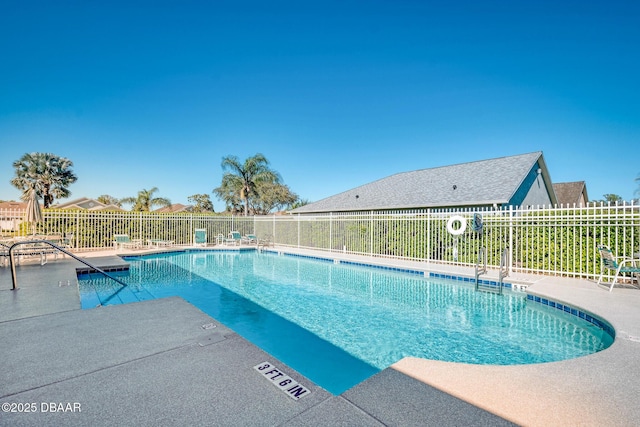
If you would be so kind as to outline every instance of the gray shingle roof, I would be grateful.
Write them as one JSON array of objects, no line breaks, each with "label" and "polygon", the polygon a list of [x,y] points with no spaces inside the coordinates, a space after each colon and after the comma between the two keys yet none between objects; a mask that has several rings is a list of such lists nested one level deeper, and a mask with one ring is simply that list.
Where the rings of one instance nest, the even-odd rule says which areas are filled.
[{"label": "gray shingle roof", "polygon": [[366,184],[293,210],[292,213],[304,213],[403,209],[437,207],[480,206],[508,203],[527,175],[542,156],[542,151],[525,154],[400,173]]}]

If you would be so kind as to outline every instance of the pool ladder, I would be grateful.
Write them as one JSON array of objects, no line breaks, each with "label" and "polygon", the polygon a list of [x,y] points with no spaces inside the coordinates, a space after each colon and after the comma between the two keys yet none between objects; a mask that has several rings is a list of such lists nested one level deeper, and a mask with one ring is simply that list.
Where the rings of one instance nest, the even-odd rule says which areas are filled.
[{"label": "pool ladder", "polygon": [[504,248],[501,257],[499,272],[499,279],[497,285],[484,283],[481,283],[480,276],[487,273],[487,256],[485,247],[481,247],[478,254],[478,260],[475,267],[475,290],[480,291],[501,294],[503,293],[503,281],[504,277],[508,276],[507,260],[508,252],[508,248]]}]

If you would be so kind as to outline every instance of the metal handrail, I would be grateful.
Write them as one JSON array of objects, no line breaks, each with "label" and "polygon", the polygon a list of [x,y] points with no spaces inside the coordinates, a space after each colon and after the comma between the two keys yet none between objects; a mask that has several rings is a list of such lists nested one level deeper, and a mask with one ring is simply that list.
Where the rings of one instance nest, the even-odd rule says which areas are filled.
[{"label": "metal handrail", "polygon": [[[509,272],[507,267],[508,259],[508,251],[510,247],[506,246],[503,251],[500,258],[500,266],[498,274],[499,280],[497,290],[492,290],[492,292],[502,295],[504,285],[503,281],[504,277],[508,276]],[[483,274],[487,272],[487,255],[484,247],[480,247],[480,250],[478,256],[478,260],[475,267],[475,289],[476,291],[480,290],[479,279],[480,274]],[[482,270],[479,267],[482,258],[484,258],[484,266]]]},{"label": "metal handrail", "polygon": [[[479,247],[478,260],[475,267],[475,287],[477,291],[479,287],[479,278],[480,274],[485,274],[487,271],[487,256],[486,252],[485,247]],[[482,260],[483,262],[483,268],[480,270],[479,266]]]},{"label": "metal handrail", "polygon": [[503,278],[508,276],[509,274],[509,270],[507,266],[508,258],[508,252],[509,248],[508,246],[504,248],[501,258],[500,263],[499,278],[501,286],[502,286]]},{"label": "metal handrail", "polygon": [[128,285],[120,280],[110,275],[98,267],[79,257],[51,242],[46,240],[31,240],[27,241],[20,241],[13,244],[9,247],[9,257],[11,269],[13,290],[18,289],[17,284],[17,280],[13,255],[13,249],[18,246],[24,244],[46,244],[71,257],[101,274],[110,279],[114,280],[123,287],[127,287]]}]

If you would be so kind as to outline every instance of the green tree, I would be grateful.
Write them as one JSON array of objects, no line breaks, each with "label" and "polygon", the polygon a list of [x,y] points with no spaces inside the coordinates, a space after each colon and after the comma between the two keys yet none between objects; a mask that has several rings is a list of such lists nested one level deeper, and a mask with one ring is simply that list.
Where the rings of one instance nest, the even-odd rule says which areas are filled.
[{"label": "green tree", "polygon": [[295,209],[301,207],[310,203],[307,199],[302,199],[298,198],[290,207],[291,209]]},{"label": "green tree", "polygon": [[298,198],[298,196],[290,190],[288,186],[280,183],[268,182],[260,182],[256,188],[258,197],[250,199],[250,203],[255,214],[267,214],[275,209],[280,210],[293,204]]},{"label": "green tree", "polygon": [[129,197],[121,199],[121,203],[134,205],[130,211],[141,212],[146,212],[151,211],[154,206],[166,207],[171,205],[170,199],[158,197],[153,197],[153,194],[159,190],[156,186],[151,189],[144,189],[138,192],[137,197]]},{"label": "green tree", "polygon": [[11,184],[23,192],[23,199],[26,200],[31,189],[35,189],[38,196],[43,198],[44,207],[49,209],[55,198],[65,198],[70,196],[71,194],[67,187],[71,184],[76,182],[77,178],[72,169],[73,163],[69,159],[55,155],[51,153],[26,153],[18,160],[13,163],[15,170],[15,177],[11,180]]},{"label": "green tree", "polygon": [[221,186],[214,189],[213,193],[219,196],[227,205],[227,209],[231,208],[235,209],[241,204],[244,208],[244,215],[249,216],[250,198],[258,196],[257,187],[260,183],[268,182],[273,183],[280,183],[280,178],[278,173],[270,169],[268,161],[263,154],[258,153],[252,157],[247,158],[244,163],[240,163],[239,159],[235,156],[228,156],[223,158],[222,163],[223,170],[227,171],[223,176]]},{"label": "green tree", "polygon": [[195,194],[188,197],[188,201],[194,205],[191,211],[196,213],[207,212],[214,212],[214,208],[212,203],[208,194]]},{"label": "green tree", "polygon": [[120,207],[122,206],[122,202],[118,199],[112,196],[108,195],[105,194],[100,196],[96,199],[97,201],[106,205],[114,205]]},{"label": "green tree", "polygon": [[614,204],[623,201],[622,197],[616,194],[605,194],[603,195],[604,199],[604,202],[606,202]]}]

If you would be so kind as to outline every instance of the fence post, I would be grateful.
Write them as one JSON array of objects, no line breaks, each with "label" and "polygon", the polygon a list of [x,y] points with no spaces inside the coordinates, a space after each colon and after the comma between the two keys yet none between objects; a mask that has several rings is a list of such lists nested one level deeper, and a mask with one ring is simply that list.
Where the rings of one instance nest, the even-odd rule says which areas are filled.
[{"label": "fence post", "polygon": [[425,259],[428,263],[432,258],[431,243],[432,236],[431,235],[431,208],[426,209],[426,216],[425,214],[426,222],[426,251],[424,255]]},{"label": "fence post", "polygon": [[75,218],[76,216],[75,225],[74,238],[72,243],[71,243],[74,248],[78,248],[79,247],[80,237],[80,212],[76,210]]},{"label": "fence post", "polygon": [[513,255],[513,244],[514,226],[513,219],[514,215],[513,206],[509,205],[509,240],[507,256],[508,264],[508,268],[507,273],[510,274],[512,273]]},{"label": "fence post", "polygon": [[374,224],[373,219],[374,215],[374,211],[370,211],[370,237],[370,252],[369,250],[370,255],[373,255],[374,242],[373,227]]},{"label": "fence post", "polygon": [[333,252],[333,242],[332,244],[333,239],[333,235],[332,231],[333,225],[333,212],[330,212],[329,215],[329,252]]}]

